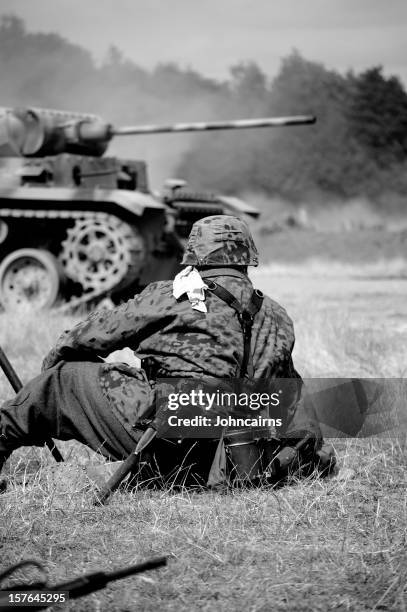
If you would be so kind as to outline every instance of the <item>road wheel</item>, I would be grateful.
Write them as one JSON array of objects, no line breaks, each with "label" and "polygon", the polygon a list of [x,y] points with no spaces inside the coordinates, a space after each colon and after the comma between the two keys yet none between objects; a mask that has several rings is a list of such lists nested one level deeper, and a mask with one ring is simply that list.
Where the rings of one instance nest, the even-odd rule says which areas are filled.
[{"label": "road wheel", "polygon": [[61,278],[59,264],[57,260],[49,251],[29,248],[14,251],[7,256],[0,265],[0,301],[6,311],[24,310],[30,310],[48,309],[54,305],[58,296]]},{"label": "road wheel", "polygon": [[60,258],[66,276],[82,285],[84,291],[94,291],[102,293],[107,291],[123,289],[140,276],[146,255],[143,238],[136,228],[111,215],[105,215],[100,219],[89,219],[77,221],[73,227],[68,230],[67,237],[62,244],[62,251]]}]

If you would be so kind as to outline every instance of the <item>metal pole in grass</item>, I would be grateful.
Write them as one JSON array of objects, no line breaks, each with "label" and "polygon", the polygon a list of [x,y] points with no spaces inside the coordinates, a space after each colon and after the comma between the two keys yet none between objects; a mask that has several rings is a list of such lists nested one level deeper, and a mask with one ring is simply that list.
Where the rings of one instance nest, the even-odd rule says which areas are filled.
[{"label": "metal pole in grass", "polygon": [[[0,365],[3,371],[15,392],[18,393],[22,387],[22,383],[7,357],[2,348],[0,346]],[[45,440],[45,445],[48,447],[56,462],[63,462],[64,460],[62,455],[52,439]]]}]

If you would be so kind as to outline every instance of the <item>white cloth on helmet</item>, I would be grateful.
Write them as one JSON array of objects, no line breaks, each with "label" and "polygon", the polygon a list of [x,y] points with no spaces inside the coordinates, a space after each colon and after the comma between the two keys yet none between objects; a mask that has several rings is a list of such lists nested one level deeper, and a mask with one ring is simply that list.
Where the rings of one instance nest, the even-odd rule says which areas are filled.
[{"label": "white cloth on helmet", "polygon": [[173,296],[177,299],[186,293],[193,309],[197,310],[204,313],[207,313],[207,308],[205,302],[205,295],[204,290],[208,288],[202,279],[198,271],[192,266],[187,266],[186,268],[176,275],[173,281]]}]

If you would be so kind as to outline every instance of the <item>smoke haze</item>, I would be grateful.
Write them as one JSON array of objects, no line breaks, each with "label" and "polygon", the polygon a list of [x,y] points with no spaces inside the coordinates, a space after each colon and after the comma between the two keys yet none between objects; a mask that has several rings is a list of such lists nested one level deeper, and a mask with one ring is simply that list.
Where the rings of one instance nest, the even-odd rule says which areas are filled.
[{"label": "smoke haze", "polygon": [[270,200],[288,202],[297,208],[323,205],[327,202],[370,201],[378,210],[405,209],[404,201],[407,190],[407,94],[398,78],[385,76],[380,66],[359,73],[342,74],[319,63],[307,60],[295,51],[283,59],[276,75],[265,74],[255,62],[238,63],[230,68],[228,79],[221,81],[209,78],[191,69],[180,68],[176,63],[159,64],[149,71],[125,57],[119,48],[112,46],[101,64],[96,64],[89,50],[54,34],[31,33],[19,17],[4,16],[0,24],[0,73],[2,81],[2,105],[44,107],[95,113],[117,126],[145,123],[166,123],[291,114],[316,114],[317,125],[223,133],[177,134],[116,138],[107,154],[147,160],[152,189],[160,189],[165,178],[169,176],[186,179],[194,189],[214,190],[233,195],[255,194],[265,213],[271,210]]}]

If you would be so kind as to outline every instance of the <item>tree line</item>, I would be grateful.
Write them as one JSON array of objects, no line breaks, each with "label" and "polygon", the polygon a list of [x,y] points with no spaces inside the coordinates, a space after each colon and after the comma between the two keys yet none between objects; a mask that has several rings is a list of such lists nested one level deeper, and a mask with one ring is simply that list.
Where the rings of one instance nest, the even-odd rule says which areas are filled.
[{"label": "tree line", "polygon": [[271,79],[253,62],[240,63],[230,68],[228,78],[222,81],[208,78],[189,68],[182,68],[174,63],[160,64],[150,71],[125,57],[117,47],[111,47],[102,63],[97,64],[89,51],[53,33],[31,33],[19,17],[5,15],[0,22],[0,74],[2,85],[2,105],[28,105],[94,112],[117,124],[163,121],[204,120],[291,114],[316,114],[317,124],[310,126],[246,131],[243,138],[233,133],[213,133],[189,138],[187,151],[180,155],[177,173],[198,188],[211,189],[233,194],[251,191],[284,198],[293,202],[322,201],[327,198],[344,199],[365,196],[384,208],[391,202],[402,202],[407,193],[407,93],[398,77],[384,75],[382,67],[374,66],[360,73],[350,72],[342,74],[319,63],[307,60],[296,50],[282,60],[278,74]]}]

